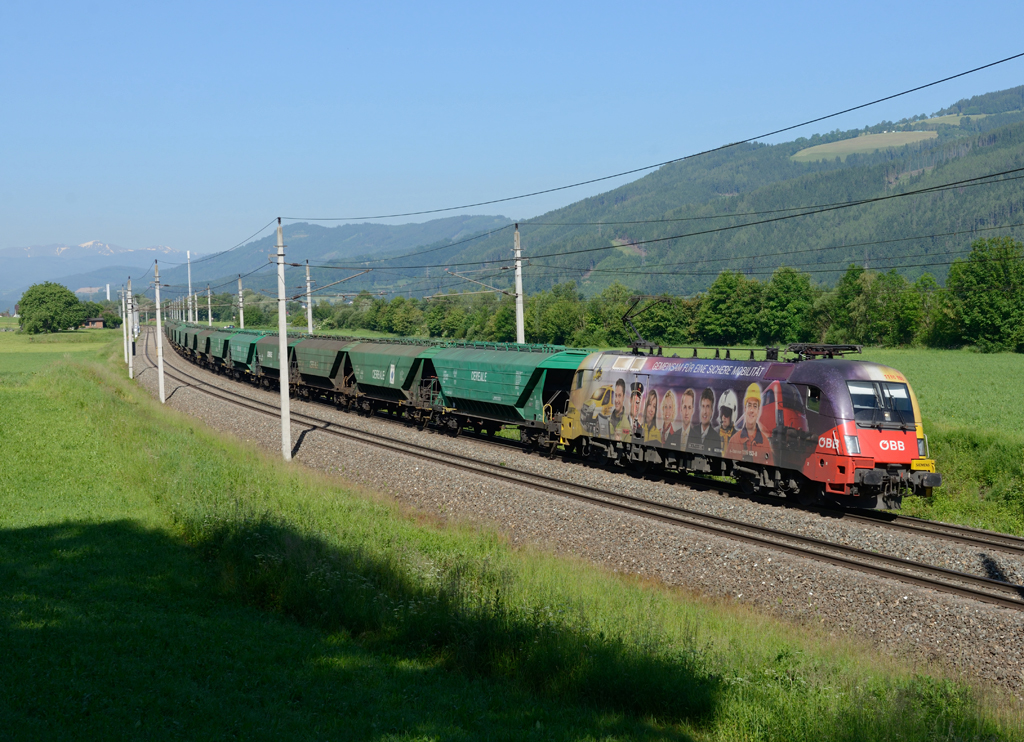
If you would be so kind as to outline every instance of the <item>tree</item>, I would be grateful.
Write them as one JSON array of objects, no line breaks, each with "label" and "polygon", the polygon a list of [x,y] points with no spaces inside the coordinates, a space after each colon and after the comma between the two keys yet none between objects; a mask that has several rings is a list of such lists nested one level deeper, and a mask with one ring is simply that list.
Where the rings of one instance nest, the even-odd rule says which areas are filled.
[{"label": "tree", "polygon": [[860,276],[861,292],[850,308],[855,341],[893,346],[911,344],[924,316],[920,296],[905,278],[893,269],[883,274],[865,272]]},{"label": "tree", "polygon": [[44,332],[48,333],[77,328],[86,318],[86,310],[74,293],[64,286],[49,281],[31,286],[20,299],[21,315],[20,326],[23,331],[33,334]]},{"label": "tree", "polygon": [[966,261],[957,261],[951,266],[947,283],[950,308],[962,341],[975,345],[985,353],[1006,350],[1024,351],[1024,251],[1024,245],[1008,236],[976,240]]},{"label": "tree", "polygon": [[721,272],[702,299],[696,322],[698,336],[705,342],[711,343],[732,344],[753,339],[756,335],[757,314],[760,303],[762,286],[758,281],[749,279],[738,272],[726,270]]},{"label": "tree", "polygon": [[757,316],[757,334],[759,342],[766,344],[773,343],[806,342],[814,339],[812,316],[815,293],[811,285],[809,275],[787,267],[781,267],[774,272],[762,293],[761,308]]},{"label": "tree", "polygon": [[515,299],[503,301],[500,303],[497,310],[493,315],[489,324],[490,333],[495,341],[504,342],[515,342],[517,331],[516,322]]},{"label": "tree", "polygon": [[865,285],[861,279],[866,270],[852,263],[832,291],[822,296],[815,306],[815,324],[825,342],[842,344],[856,342],[859,338],[851,310],[862,293]]}]

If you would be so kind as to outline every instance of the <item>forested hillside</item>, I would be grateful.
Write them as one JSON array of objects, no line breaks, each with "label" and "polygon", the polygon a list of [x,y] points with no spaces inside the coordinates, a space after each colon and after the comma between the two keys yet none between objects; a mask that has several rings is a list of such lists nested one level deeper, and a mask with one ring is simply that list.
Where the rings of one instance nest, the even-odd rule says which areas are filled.
[{"label": "forested hillside", "polygon": [[[895,199],[740,228],[722,229],[788,215],[774,210],[892,196],[1024,166],[1024,122],[981,131],[963,132],[873,155],[850,155],[845,162],[795,163],[788,156],[814,141],[772,146],[751,145],[708,157],[717,164],[696,160],[668,166],[644,179],[521,225],[524,253],[533,257],[525,276],[528,293],[574,279],[586,295],[596,294],[616,280],[645,293],[692,294],[707,288],[720,271],[727,268],[765,277],[782,264],[809,271],[820,282],[832,285],[851,261],[879,268],[895,267],[912,280],[927,269],[942,281],[954,256],[966,254],[975,229],[1023,222],[1024,192],[1020,180]],[[430,254],[432,264],[508,258],[512,235],[506,232],[450,250]],[[423,257],[387,262],[388,267],[409,264],[408,277],[423,276]],[[671,241],[673,235],[692,235]]]},{"label": "forested hillside", "polygon": [[[616,282],[635,292],[689,296],[707,290],[721,271],[729,269],[766,281],[779,266],[797,267],[817,284],[833,286],[851,262],[884,272],[892,268],[911,282],[927,271],[942,284],[954,259],[966,255],[972,240],[1013,232],[991,229],[1024,223],[1024,180],[1016,175],[918,195],[914,192],[1024,167],[1024,86],[963,100],[935,115],[964,114],[955,124],[937,123],[925,114],[773,145],[746,144],[674,163],[613,190],[520,223],[528,294],[573,280],[584,296],[595,296]],[[290,259],[374,271],[345,285],[346,291],[366,290],[415,298],[446,291],[480,288],[445,273],[480,270],[471,276],[492,285],[511,289],[510,261],[513,239],[511,225],[502,217],[476,217],[479,221],[441,239],[422,239],[413,250],[398,250],[396,240],[357,255],[342,247],[343,230],[372,229],[380,225],[352,225],[335,229],[297,223],[286,228]],[[920,129],[936,131],[936,137],[901,147],[829,160],[797,162],[791,156],[809,147],[869,134]],[[236,273],[262,264],[274,241],[268,236],[220,259]],[[273,275],[267,270],[247,278],[247,285],[265,291],[273,289]],[[314,267],[314,279],[323,286],[348,272]],[[427,235],[435,222],[417,226]],[[832,204],[829,210],[803,208]]]}]

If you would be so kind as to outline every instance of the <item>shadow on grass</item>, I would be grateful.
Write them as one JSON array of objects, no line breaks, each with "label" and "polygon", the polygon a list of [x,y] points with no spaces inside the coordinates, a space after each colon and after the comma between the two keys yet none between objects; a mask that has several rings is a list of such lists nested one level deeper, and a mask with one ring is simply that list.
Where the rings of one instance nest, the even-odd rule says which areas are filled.
[{"label": "shadow on grass", "polygon": [[[70,739],[345,738],[519,739],[526,737],[559,740],[586,738],[687,739],[666,727],[615,711],[603,702],[565,704],[566,696],[551,698],[500,677],[449,671],[466,650],[450,643],[454,639],[470,642],[483,631],[469,615],[436,619],[426,634],[389,624],[375,642],[354,641],[346,630],[327,633],[319,629],[341,629],[348,620],[358,632],[376,620],[369,604],[335,618],[336,602],[312,603],[320,613],[313,617],[294,607],[290,589],[274,590],[266,576],[243,591],[250,602],[301,618],[301,623],[225,598],[223,580],[189,548],[161,533],[126,521],[102,524],[84,523],[0,531],[0,727],[8,738]],[[222,575],[234,568],[223,558],[238,543],[267,545],[267,537],[284,538],[292,549],[310,548],[291,534],[238,530],[218,547],[217,565]],[[380,567],[378,574],[361,573],[363,583],[398,578]],[[250,553],[251,558],[267,562],[269,551]],[[237,581],[247,568],[244,562],[235,565]],[[409,598],[423,593],[410,585]],[[431,651],[413,651],[417,642]]]},{"label": "shadow on grass", "polygon": [[279,612],[327,631],[345,630],[358,638],[362,646],[404,656],[424,658],[469,677],[508,679],[523,691],[595,709],[671,720],[700,720],[712,717],[720,685],[692,638],[680,647],[640,626],[630,636],[606,636],[580,608],[551,605],[550,595],[525,595],[512,569],[459,554],[425,563],[418,553],[332,545],[265,519],[203,526],[191,537],[220,568],[225,590],[248,604]]}]

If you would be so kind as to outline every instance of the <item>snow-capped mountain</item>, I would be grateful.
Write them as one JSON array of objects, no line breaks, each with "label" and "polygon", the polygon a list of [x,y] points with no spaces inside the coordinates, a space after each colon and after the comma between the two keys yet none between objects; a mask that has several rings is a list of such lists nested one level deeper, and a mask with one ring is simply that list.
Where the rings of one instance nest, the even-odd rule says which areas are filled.
[{"label": "snow-capped mountain", "polygon": [[[154,260],[169,258],[173,263],[185,260],[185,253],[163,245],[141,248],[125,248],[98,240],[91,240],[74,245],[60,244],[37,245],[0,249],[0,265],[4,266],[0,274],[0,311],[15,301],[28,286],[45,281],[55,281],[66,284],[73,291],[86,286],[95,286],[109,282],[119,285],[132,271],[138,271],[140,275],[152,265]],[[80,286],[76,284],[81,280],[87,281]]]}]

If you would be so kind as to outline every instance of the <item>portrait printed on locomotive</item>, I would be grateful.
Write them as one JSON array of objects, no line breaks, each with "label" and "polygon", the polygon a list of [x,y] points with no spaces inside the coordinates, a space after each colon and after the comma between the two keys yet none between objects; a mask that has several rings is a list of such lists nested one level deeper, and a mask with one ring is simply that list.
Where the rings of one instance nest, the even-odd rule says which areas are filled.
[{"label": "portrait printed on locomotive", "polygon": [[574,406],[579,412],[582,431],[597,439],[628,442],[642,442],[657,448],[802,470],[805,460],[813,453],[818,435],[833,427],[833,422],[822,419],[809,424],[802,387],[765,377],[772,363],[765,361],[723,361],[606,354],[595,354],[580,378]]}]

